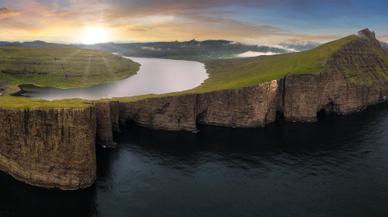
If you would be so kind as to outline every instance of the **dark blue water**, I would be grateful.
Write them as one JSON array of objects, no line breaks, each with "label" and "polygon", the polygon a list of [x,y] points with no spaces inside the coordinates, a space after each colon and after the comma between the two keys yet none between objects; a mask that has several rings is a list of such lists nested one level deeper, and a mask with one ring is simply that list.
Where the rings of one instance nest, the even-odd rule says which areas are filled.
[{"label": "dark blue water", "polygon": [[76,192],[65,192],[35,188],[19,183],[5,174],[0,175],[0,217],[17,216],[105,216],[103,217],[140,216],[150,217],[157,216],[175,217],[194,216],[208,217],[223,216],[249,217],[253,216],[326,217],[336,216],[341,217],[384,217],[388,216],[388,104],[373,107],[363,112],[348,116],[323,116],[318,124],[298,124],[279,122],[265,128],[251,129],[233,129],[210,127],[202,127],[199,134],[163,132],[136,127],[130,128],[118,138],[119,148],[115,150],[98,150],[98,179],[96,185],[89,189]]}]

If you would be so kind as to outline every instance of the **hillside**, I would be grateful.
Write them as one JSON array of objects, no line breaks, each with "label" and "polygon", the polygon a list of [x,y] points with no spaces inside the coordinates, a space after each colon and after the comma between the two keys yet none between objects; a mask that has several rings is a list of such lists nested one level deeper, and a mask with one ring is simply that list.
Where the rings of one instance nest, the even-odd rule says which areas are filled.
[{"label": "hillside", "polygon": [[42,86],[62,88],[71,88],[88,86],[123,79],[136,73],[139,68],[139,64],[112,54],[99,51],[70,47],[58,46],[32,47],[0,46],[0,89],[14,89],[16,85],[25,84],[33,84],[38,86]]},{"label": "hillside", "polygon": [[388,72],[386,67],[388,64],[388,53],[381,48],[375,38],[370,39],[361,37],[356,35],[352,35],[323,45],[308,51],[270,56],[265,56],[241,59],[219,60],[207,61],[206,64],[208,72],[210,76],[201,86],[190,91],[195,93],[206,92],[225,89],[234,89],[249,86],[268,81],[279,79],[291,74],[317,74],[333,66],[328,61],[334,59],[342,61],[336,63],[336,67],[346,74],[349,80],[355,84],[371,83],[371,80],[379,79],[388,81]]}]

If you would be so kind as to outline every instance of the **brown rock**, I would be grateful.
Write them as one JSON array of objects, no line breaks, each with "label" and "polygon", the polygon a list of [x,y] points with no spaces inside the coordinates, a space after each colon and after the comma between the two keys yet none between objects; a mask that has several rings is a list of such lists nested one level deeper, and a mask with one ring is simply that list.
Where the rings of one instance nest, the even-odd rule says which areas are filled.
[{"label": "brown rock", "polygon": [[93,108],[68,109],[21,110],[16,109],[14,110],[0,109],[0,169],[8,173],[17,179],[32,185],[50,188],[71,189],[78,189],[88,187],[92,185],[96,178],[95,134],[95,113]]}]

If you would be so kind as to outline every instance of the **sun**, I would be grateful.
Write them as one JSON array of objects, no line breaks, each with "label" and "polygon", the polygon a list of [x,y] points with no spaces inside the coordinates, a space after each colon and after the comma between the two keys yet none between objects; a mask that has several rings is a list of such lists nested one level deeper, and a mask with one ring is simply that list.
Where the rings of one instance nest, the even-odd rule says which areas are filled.
[{"label": "sun", "polygon": [[98,26],[88,26],[90,27],[85,27],[81,32],[80,37],[80,41],[81,43],[90,45],[91,44],[104,43],[110,41],[110,36],[109,31],[107,28]]}]

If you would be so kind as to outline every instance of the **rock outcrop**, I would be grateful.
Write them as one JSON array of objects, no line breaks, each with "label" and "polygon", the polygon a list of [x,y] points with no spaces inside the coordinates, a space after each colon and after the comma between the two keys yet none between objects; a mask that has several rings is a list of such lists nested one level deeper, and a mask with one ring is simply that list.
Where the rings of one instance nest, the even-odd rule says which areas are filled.
[{"label": "rock outcrop", "polygon": [[38,110],[12,109],[0,109],[0,169],[11,175],[17,179],[36,186],[41,186],[50,188],[71,189],[78,189],[88,187],[93,184],[96,178],[96,164],[95,145],[96,125],[94,107],[86,107],[88,108],[70,109],[50,109]]}]

